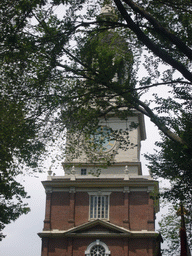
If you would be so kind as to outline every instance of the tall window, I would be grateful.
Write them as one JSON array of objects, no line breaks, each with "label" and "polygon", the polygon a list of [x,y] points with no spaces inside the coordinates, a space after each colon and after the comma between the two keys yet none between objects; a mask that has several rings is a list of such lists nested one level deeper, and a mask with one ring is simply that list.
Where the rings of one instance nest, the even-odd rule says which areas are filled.
[{"label": "tall window", "polygon": [[90,219],[109,219],[109,195],[90,195]]}]

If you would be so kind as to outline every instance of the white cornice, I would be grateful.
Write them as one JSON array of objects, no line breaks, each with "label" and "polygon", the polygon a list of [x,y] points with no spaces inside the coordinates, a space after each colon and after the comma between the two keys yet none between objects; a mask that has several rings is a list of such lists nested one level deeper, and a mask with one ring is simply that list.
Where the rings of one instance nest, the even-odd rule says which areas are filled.
[{"label": "white cornice", "polygon": [[[90,194],[98,193],[98,191],[102,191],[100,192],[107,194],[105,193],[120,192],[126,193],[135,192],[148,192],[149,194],[149,187],[139,187],[135,188],[129,187],[125,186],[127,187],[110,188],[103,188],[99,187],[91,188],[76,188],[74,192],[73,190],[73,193],[78,192],[86,192]],[[47,190],[46,188],[46,193],[57,192],[66,192],[71,193],[70,187],[66,187],[68,188],[54,188],[51,190]],[[154,190],[154,187],[153,188]],[[150,191],[151,193],[151,190]]]},{"label": "white cornice", "polygon": [[151,186],[159,188],[158,187],[158,182],[154,180],[149,176],[130,176],[129,180],[124,180],[124,178],[101,178],[97,177],[77,178],[76,180],[72,180],[64,176],[62,177],[52,178],[52,180],[47,180],[42,182],[43,186],[46,188],[48,187],[53,189],[56,188],[61,188],[59,189],[72,187],[79,188],[92,188],[99,187],[106,188],[104,187],[111,188],[115,188],[120,187],[118,188],[126,187],[128,186],[133,188],[150,187],[150,191],[151,190]]},{"label": "white cornice", "polygon": [[[76,227],[71,228],[67,230],[61,230],[55,229],[53,230],[43,231],[37,234],[41,237],[131,237],[129,238],[136,237],[156,237],[160,234],[156,233],[158,232],[145,230],[132,231],[123,227],[117,225],[104,220],[98,219],[96,220],[87,222],[80,225]],[[98,231],[94,229],[94,231],[91,229],[99,225],[105,229],[103,231],[99,230]]]},{"label": "white cornice", "polygon": [[[102,163],[96,163],[80,162],[63,162],[62,164],[63,166],[67,165],[76,166],[82,167],[81,166],[91,167],[100,166],[98,167],[102,166]],[[137,161],[138,162],[128,161],[126,162],[114,162],[113,164],[109,165],[109,169],[110,167],[111,166],[140,166],[141,164],[141,162]]]},{"label": "white cornice", "polygon": [[100,232],[91,232],[79,233],[71,232],[69,233],[65,230],[58,230],[54,229],[54,230],[47,231],[43,231],[38,233],[38,236],[42,238],[43,237],[99,237],[119,237],[138,238],[143,238],[156,237],[160,234],[155,231],[149,231],[145,230],[137,231],[130,231],[119,233],[112,232],[108,233],[109,232],[104,232],[98,231]]}]

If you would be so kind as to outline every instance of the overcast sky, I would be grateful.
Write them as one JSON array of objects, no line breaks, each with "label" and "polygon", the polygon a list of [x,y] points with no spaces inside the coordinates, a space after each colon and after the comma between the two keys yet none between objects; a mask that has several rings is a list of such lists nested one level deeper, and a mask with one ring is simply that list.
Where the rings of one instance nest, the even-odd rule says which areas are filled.
[{"label": "overcast sky", "polygon": [[[41,183],[42,180],[46,180],[47,176],[47,173],[39,174],[39,178],[29,177],[21,177],[20,181],[24,183],[26,190],[31,197],[32,198],[28,200],[31,211],[29,214],[21,216],[18,220],[8,225],[2,232],[7,236],[0,244],[0,256],[41,256],[41,240],[36,233],[42,231],[44,218],[45,214],[45,194],[44,189]],[[146,121],[147,138],[142,144],[142,153],[147,152],[152,152],[154,147],[154,143],[159,137],[157,129],[150,121],[145,119]],[[142,166],[144,174],[147,174],[147,169],[145,166],[146,161],[142,156],[141,158]],[[54,165],[52,169],[57,175],[63,175],[63,171],[62,168],[54,170]],[[47,171],[50,165],[49,161],[47,164]],[[159,220],[160,212],[157,219]]]}]

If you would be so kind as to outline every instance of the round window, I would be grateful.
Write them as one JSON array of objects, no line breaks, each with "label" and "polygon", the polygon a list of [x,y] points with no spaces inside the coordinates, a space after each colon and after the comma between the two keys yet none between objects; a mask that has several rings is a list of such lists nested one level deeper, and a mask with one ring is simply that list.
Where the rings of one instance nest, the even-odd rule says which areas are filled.
[{"label": "round window", "polygon": [[90,251],[90,255],[93,256],[105,256],[105,248],[103,246],[99,245],[96,245],[92,247]]}]

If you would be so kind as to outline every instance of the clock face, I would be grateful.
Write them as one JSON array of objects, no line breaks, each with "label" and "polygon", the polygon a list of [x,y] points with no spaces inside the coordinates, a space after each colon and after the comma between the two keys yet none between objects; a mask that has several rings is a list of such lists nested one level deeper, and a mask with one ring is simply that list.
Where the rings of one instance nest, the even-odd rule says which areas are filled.
[{"label": "clock face", "polygon": [[96,151],[101,152],[101,151],[106,152],[110,151],[114,147],[116,142],[112,137],[112,130],[110,128],[106,127],[100,127],[97,131],[97,132],[94,136],[93,142],[96,149]]}]

